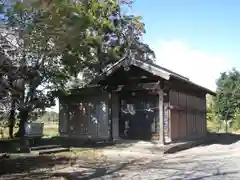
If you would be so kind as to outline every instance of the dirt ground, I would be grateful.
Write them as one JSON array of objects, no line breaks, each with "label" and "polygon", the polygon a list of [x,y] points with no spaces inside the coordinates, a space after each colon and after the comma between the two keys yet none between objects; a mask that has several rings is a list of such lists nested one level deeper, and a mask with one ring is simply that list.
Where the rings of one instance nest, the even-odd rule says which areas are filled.
[{"label": "dirt ground", "polygon": [[1,160],[0,165],[0,179],[12,180],[15,179],[116,179],[129,180],[148,179],[155,180],[168,179],[173,180],[182,179],[191,180],[200,179],[198,180],[207,179],[211,180],[218,179],[224,179],[228,180],[240,179],[240,142],[237,138],[227,137],[229,138],[219,137],[221,139],[218,143],[206,145],[179,152],[175,154],[162,155],[143,152],[139,149],[135,152],[129,152],[116,149],[106,148],[108,149],[73,149],[72,152],[62,153],[52,156],[14,157],[10,159]]}]

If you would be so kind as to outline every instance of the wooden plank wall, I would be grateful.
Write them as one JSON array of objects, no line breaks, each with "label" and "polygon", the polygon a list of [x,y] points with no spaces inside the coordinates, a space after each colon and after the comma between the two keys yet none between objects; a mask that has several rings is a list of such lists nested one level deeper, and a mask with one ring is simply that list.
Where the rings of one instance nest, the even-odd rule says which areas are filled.
[{"label": "wooden plank wall", "polygon": [[69,121],[68,129],[69,127],[68,132],[70,134],[80,134],[78,135],[87,134],[88,132],[88,128],[90,111],[90,107],[88,103],[89,102],[81,102],[77,103],[73,103],[70,105],[69,106],[69,117],[68,121]]},{"label": "wooden plank wall", "polygon": [[190,139],[196,138],[205,135],[206,131],[206,105],[205,96],[200,98],[201,97],[194,96],[183,92],[179,92],[172,90],[171,89],[169,97],[171,117],[171,140],[174,141]]},{"label": "wooden plank wall", "polygon": [[68,117],[64,117],[62,112],[61,115],[61,127],[65,126],[63,121],[67,121],[67,129],[61,134],[65,134],[69,136],[85,137],[98,138],[108,138],[108,115],[107,108],[108,106],[105,93],[104,95],[98,96],[88,96],[90,97],[85,96],[84,98],[80,99],[79,98],[74,101],[72,101],[68,102],[64,110],[66,112],[67,116]]}]

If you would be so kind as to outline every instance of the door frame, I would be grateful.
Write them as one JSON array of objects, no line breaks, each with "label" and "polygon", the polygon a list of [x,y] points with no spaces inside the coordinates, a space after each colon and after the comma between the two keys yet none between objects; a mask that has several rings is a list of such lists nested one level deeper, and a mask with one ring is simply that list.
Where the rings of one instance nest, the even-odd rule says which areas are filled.
[{"label": "door frame", "polygon": [[[154,106],[157,107],[158,103],[157,101],[158,99],[158,94],[156,93],[149,93],[149,92],[145,90],[137,91],[131,90],[133,91],[129,90],[127,91],[123,91],[119,93],[119,137],[123,139],[140,139],[145,140],[145,138],[134,138],[130,136],[126,136],[122,135],[124,134],[123,132],[125,128],[125,123],[123,123],[122,118],[122,114],[121,110],[122,100],[134,97],[135,95],[137,99],[137,97],[140,96],[144,97],[144,100],[147,101],[153,102]],[[150,127],[149,138],[146,138],[146,140],[152,140],[154,134],[158,133],[157,131],[158,127],[157,129],[158,124],[157,115],[158,108],[154,109],[154,118],[153,120],[155,124],[155,129],[153,133],[152,128],[152,124],[150,124]],[[133,92],[134,93],[136,94],[133,96],[131,96]],[[154,98],[154,101],[150,101],[153,100]]]}]

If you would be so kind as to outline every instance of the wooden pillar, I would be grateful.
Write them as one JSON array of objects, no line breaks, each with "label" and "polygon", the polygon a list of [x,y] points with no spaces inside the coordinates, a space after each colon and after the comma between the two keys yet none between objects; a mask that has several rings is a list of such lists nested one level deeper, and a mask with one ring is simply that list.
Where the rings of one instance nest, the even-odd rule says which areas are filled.
[{"label": "wooden pillar", "polygon": [[69,123],[68,114],[69,114],[67,105],[66,104],[60,97],[59,99],[59,121],[58,132],[60,135],[65,134],[69,133],[68,132],[68,121]]},{"label": "wooden pillar", "polygon": [[112,111],[113,107],[113,100],[112,95],[115,90],[116,92],[117,86],[112,85],[108,85],[104,88],[107,90],[108,94],[108,127],[109,137],[109,141],[113,141],[113,115]]},{"label": "wooden pillar", "polygon": [[158,106],[159,110],[158,112],[159,114],[158,113],[159,120],[159,143],[161,144],[165,144],[164,131],[164,110],[163,95],[164,97],[163,86],[164,82],[162,81],[161,80],[160,87],[160,88],[158,92],[158,104],[159,108]]},{"label": "wooden pillar", "polygon": [[171,141],[171,123],[170,116],[171,114],[169,109],[170,105],[169,94],[169,89],[165,89],[165,86],[163,91],[164,95],[164,98],[163,96],[164,102],[163,100],[164,110],[164,129],[165,127],[164,132],[164,139],[165,143],[170,143]]},{"label": "wooden pillar", "polygon": [[113,125],[112,118],[113,120],[112,115],[112,92],[111,90],[108,94],[108,124],[109,130],[108,128],[109,132],[109,141],[113,141]]}]

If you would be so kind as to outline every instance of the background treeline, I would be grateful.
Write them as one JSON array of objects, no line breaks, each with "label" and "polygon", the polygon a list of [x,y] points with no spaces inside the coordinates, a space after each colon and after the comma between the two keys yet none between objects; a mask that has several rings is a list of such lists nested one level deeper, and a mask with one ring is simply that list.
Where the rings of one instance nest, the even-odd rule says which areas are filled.
[{"label": "background treeline", "polygon": [[222,72],[217,82],[217,89],[216,93],[217,93],[216,97],[208,96],[207,99],[207,113],[208,127],[210,131],[225,131],[226,129],[226,124],[228,124],[228,130],[232,132],[235,132],[240,130],[240,73],[237,69],[233,68],[233,69],[227,72]]}]

